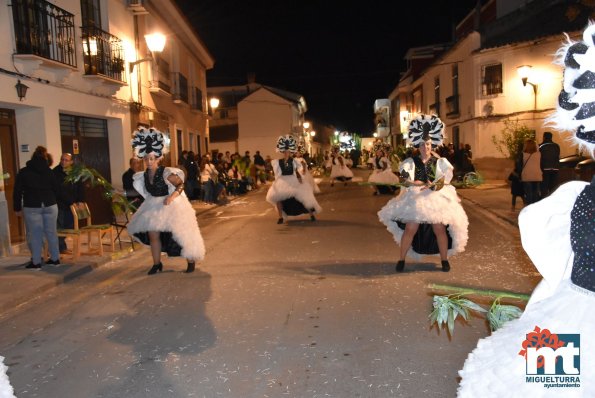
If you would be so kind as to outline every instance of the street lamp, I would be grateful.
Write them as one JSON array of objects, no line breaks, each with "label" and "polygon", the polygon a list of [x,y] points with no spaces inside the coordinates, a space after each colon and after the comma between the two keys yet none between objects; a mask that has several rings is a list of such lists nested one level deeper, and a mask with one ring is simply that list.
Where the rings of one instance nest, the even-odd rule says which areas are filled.
[{"label": "street lamp", "polygon": [[537,95],[538,85],[533,83],[529,81],[528,80],[532,70],[532,66],[530,65],[522,65],[518,67],[517,66],[517,71],[522,81],[524,87],[528,84],[529,84],[533,87],[534,97],[534,109],[538,108],[537,107],[537,101],[536,97]]},{"label": "street lamp", "polygon": [[310,135],[312,138],[315,137],[316,133],[317,132],[313,130],[313,131],[310,132]]},{"label": "street lamp", "polygon": [[210,98],[209,103],[211,109],[211,113],[214,117],[214,113],[215,111],[218,107],[220,103],[220,102],[219,98],[215,97],[211,97],[213,98]]},{"label": "street lamp", "polygon": [[310,128],[310,123],[306,121],[303,124],[303,128],[306,130]]},{"label": "street lamp", "polygon": [[154,33],[145,35],[145,39],[150,53],[144,58],[136,61],[130,62],[129,67],[130,74],[134,71],[134,66],[144,62],[153,60],[153,53],[159,53],[163,51],[166,41],[166,36],[160,33]]},{"label": "street lamp", "polygon": [[21,82],[19,79],[17,83],[15,86],[15,87],[17,91],[17,96],[18,96],[20,101],[23,101],[24,97],[25,98],[27,90],[29,87]]}]

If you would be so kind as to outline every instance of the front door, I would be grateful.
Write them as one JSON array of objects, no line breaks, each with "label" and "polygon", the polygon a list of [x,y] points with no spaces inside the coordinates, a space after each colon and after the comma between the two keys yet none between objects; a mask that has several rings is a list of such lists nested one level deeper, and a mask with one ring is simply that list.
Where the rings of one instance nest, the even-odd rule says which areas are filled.
[{"label": "front door", "polygon": [[19,243],[25,241],[23,219],[15,216],[13,209],[13,196],[15,179],[19,169],[17,155],[18,151],[16,129],[16,123],[14,110],[6,109],[0,109],[0,153],[2,161],[3,181],[4,191],[7,203],[8,217],[11,243]]},{"label": "front door", "polygon": [[[62,152],[72,153],[75,163],[80,163],[99,172],[111,184],[111,172],[109,154],[109,144],[107,126],[107,120],[70,115],[60,114],[61,140]],[[85,188],[85,200],[88,204],[92,215],[93,224],[111,223],[113,219],[111,204],[104,196],[104,190],[100,187],[92,187],[87,184]]]}]

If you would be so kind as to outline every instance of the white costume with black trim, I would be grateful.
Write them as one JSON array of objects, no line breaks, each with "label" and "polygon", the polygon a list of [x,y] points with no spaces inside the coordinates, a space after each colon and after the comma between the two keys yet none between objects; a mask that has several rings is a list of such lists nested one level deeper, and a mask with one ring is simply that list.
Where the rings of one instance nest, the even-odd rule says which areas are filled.
[{"label": "white costume with black trim", "polygon": [[400,181],[397,175],[393,173],[390,160],[386,157],[382,157],[382,158],[378,160],[375,157],[373,162],[374,170],[368,179],[368,182],[378,184],[398,184]]},{"label": "white costume with black trim", "polygon": [[[275,179],[268,191],[265,199],[274,206],[279,202],[293,198],[302,204],[306,210],[313,210],[316,214],[320,213],[322,209],[316,200],[311,186],[302,179],[301,184],[294,171],[299,171],[301,168],[300,162],[293,158],[287,159],[291,163],[292,173],[284,176],[281,163],[285,159],[276,159],[271,162],[273,168]],[[284,216],[288,215],[283,212]]]},{"label": "white costume with black trim", "polygon": [[[593,363],[595,356],[595,322],[592,317],[595,306],[595,292],[574,285],[570,278],[575,255],[571,245],[571,213],[578,197],[585,189],[587,182],[572,181],[561,186],[548,197],[523,209],[519,216],[519,225],[523,247],[544,278],[534,291],[529,302],[520,318],[509,322],[488,337],[479,340],[477,347],[471,352],[459,374],[462,378],[458,391],[458,397],[465,398],[486,397],[595,397],[595,367]],[[531,383],[526,381],[527,362],[524,356],[519,355],[527,334],[533,331],[536,326],[555,334],[580,334],[580,387],[547,388],[541,383]],[[591,204],[590,216],[591,228],[595,219],[595,210]],[[595,267],[594,257],[591,256],[591,268]]]},{"label": "white costume with black trim", "polygon": [[311,186],[314,194],[320,193],[321,192],[319,187],[317,183],[315,182],[314,178],[310,172],[304,159],[302,158],[297,158],[297,159],[300,164],[299,172],[302,177],[304,183],[306,183]]},{"label": "white costume with black trim", "polygon": [[[199,229],[195,211],[183,191],[168,205],[164,204],[165,196],[152,196],[145,187],[145,172],[134,173],[133,180],[133,187],[146,199],[135,213],[127,226],[128,231],[131,236],[137,233],[145,233],[149,231],[170,232],[173,239],[181,248],[180,256],[192,261],[202,260],[205,255],[205,249],[204,242]],[[167,187],[168,194],[172,194],[176,188],[167,180],[170,175],[175,174],[184,182],[184,174],[181,169],[166,167],[163,171],[163,179]],[[135,238],[145,244],[148,244],[137,237]],[[166,251],[166,248],[162,247],[162,251]],[[174,255],[172,252],[167,254]]]},{"label": "white costume with black trim", "polygon": [[[342,181],[346,181],[352,179],[354,175],[351,169],[347,165],[344,158],[340,155],[332,156],[331,154],[331,168],[330,179],[337,179]],[[341,160],[343,161],[343,165],[341,165]]]},{"label": "white costume with black trim", "polygon": [[[595,307],[595,177],[591,183],[572,181],[562,185],[549,196],[524,208],[519,215],[519,225],[523,247],[543,278],[534,291],[521,317],[507,323],[490,336],[480,340],[465,362],[463,369],[459,373],[462,378],[458,392],[458,397],[595,397],[595,339],[595,319],[592,312]],[[574,43],[569,40],[558,52],[558,61],[565,66],[563,87],[558,98],[558,106],[554,115],[547,120],[562,131],[573,130],[573,141],[595,156],[595,67],[595,25],[591,24],[584,30],[583,41]],[[527,380],[530,358],[520,355],[524,343],[533,348],[550,347],[561,341],[566,347],[577,334],[580,339],[580,349],[554,361],[542,358],[542,362],[564,367],[547,373],[541,382],[532,383]],[[525,336],[537,327],[542,330],[530,340]],[[551,334],[568,335],[555,338]],[[576,377],[573,381],[565,377]]]},{"label": "white costume with black trim", "polygon": [[[468,218],[452,185],[447,185],[453,177],[453,167],[444,157],[437,160],[434,182],[443,178],[445,185],[438,191],[422,187],[411,186],[406,188],[402,188],[398,196],[390,200],[378,213],[379,219],[393,235],[396,243],[400,244],[406,223],[433,224],[442,224],[446,226],[449,243],[448,256],[464,251],[468,238]],[[408,255],[417,259],[424,255],[439,255],[437,248],[430,253],[429,248],[424,246],[425,242],[417,240],[417,233]],[[416,174],[416,167],[413,158],[408,158],[400,164],[400,171],[406,176],[409,181],[413,182]],[[420,245],[422,253],[418,252]],[[421,224],[419,234],[422,228]]]}]

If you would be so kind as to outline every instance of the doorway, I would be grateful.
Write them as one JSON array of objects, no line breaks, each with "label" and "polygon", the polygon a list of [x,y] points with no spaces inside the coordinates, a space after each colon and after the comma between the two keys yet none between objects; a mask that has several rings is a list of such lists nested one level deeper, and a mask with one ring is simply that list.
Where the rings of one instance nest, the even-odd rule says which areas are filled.
[{"label": "doorway", "polygon": [[8,109],[0,109],[0,153],[2,161],[2,169],[5,177],[3,178],[4,192],[7,203],[8,220],[10,233],[11,244],[24,242],[25,238],[23,219],[15,215],[13,209],[13,198],[15,179],[19,169],[18,149],[16,127],[16,120],[14,110]]}]

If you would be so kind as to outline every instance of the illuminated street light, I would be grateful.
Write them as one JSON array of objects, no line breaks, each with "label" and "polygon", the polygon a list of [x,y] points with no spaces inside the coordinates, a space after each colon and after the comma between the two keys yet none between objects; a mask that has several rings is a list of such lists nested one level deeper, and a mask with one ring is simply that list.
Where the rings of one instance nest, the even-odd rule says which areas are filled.
[{"label": "illuminated street light", "polygon": [[315,137],[316,133],[316,131],[311,131],[310,133],[311,137]]}]

